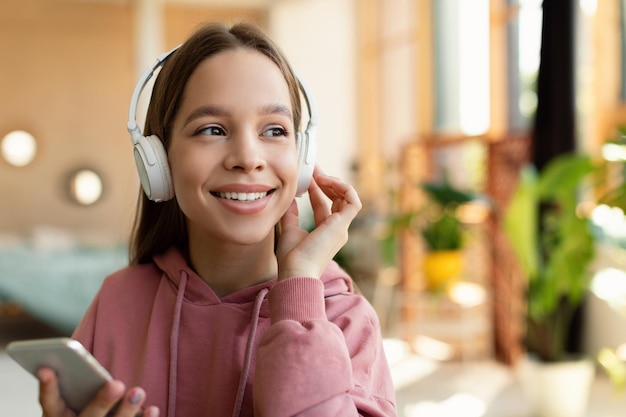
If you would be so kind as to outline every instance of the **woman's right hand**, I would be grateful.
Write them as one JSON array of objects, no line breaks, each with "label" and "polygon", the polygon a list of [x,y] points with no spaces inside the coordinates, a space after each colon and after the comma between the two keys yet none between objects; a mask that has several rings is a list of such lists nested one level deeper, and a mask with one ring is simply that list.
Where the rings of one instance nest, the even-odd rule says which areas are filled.
[{"label": "woman's right hand", "polygon": [[[133,417],[137,416],[148,417],[158,417],[160,411],[155,407],[149,407],[144,410],[141,406],[146,398],[143,388],[135,387],[127,391],[124,384],[119,379],[107,383],[81,413],[78,417]],[[72,410],[68,408],[61,397],[55,372],[48,368],[43,368],[38,371],[39,387],[39,401],[43,411],[43,417],[75,417],[76,415]]]}]

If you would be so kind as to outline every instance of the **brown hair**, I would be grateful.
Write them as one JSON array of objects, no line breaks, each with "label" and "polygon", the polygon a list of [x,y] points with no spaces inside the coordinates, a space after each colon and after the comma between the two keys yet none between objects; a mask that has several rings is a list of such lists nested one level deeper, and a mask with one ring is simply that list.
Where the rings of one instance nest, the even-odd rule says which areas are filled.
[{"label": "brown hair", "polygon": [[[293,110],[294,126],[299,128],[301,117],[300,93],[296,78],[279,47],[256,26],[246,23],[239,23],[229,27],[220,23],[207,23],[198,28],[182,46],[170,56],[164,64],[155,82],[147,113],[144,134],[158,136],[167,151],[170,142],[172,125],[181,104],[184,90],[188,80],[198,65],[204,60],[226,50],[241,48],[248,48],[258,51],[271,59],[283,73],[289,88]],[[185,252],[188,238],[185,218],[175,198],[165,202],[156,203],[149,200],[140,188],[140,193],[129,246],[129,258],[131,264],[150,263],[154,255],[161,253],[174,245]]]}]

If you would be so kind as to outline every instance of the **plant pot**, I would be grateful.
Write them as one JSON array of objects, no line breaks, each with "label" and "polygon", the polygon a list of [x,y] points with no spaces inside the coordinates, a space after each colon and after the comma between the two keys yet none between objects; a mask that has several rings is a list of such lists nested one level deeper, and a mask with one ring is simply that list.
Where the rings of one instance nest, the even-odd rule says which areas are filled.
[{"label": "plant pot", "polygon": [[533,416],[542,417],[585,417],[587,413],[589,395],[595,372],[594,360],[587,357],[557,362],[542,362],[531,356],[521,358],[517,366],[517,374],[520,385],[530,407],[534,412]]},{"label": "plant pot", "polygon": [[445,290],[458,281],[464,266],[463,257],[463,252],[460,250],[443,250],[426,252],[423,263],[424,273],[427,289],[431,291],[440,291]]}]

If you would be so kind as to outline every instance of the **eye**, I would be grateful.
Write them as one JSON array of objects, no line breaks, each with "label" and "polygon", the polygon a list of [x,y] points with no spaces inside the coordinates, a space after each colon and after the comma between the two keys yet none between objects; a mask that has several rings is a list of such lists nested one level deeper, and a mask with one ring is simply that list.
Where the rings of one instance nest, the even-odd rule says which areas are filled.
[{"label": "eye", "polygon": [[262,135],[266,137],[274,137],[287,136],[288,133],[287,130],[281,127],[272,127],[264,131]]},{"label": "eye", "polygon": [[210,125],[212,126],[207,126],[202,128],[197,131],[196,132],[197,135],[220,136],[224,136],[226,134],[224,129],[222,127],[215,125]]}]

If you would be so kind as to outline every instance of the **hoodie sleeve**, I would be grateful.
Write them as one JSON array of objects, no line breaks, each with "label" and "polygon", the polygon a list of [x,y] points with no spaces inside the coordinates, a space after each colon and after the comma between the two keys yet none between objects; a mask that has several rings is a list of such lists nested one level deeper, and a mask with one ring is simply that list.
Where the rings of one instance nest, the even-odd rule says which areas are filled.
[{"label": "hoodie sleeve", "polygon": [[395,397],[388,365],[384,354],[378,321],[373,308],[362,296],[348,292],[324,297],[324,282],[315,278],[292,278],[276,284],[270,292],[269,301],[272,324],[262,337],[258,350],[254,390],[255,415],[263,417],[304,416],[346,417],[353,416],[397,416]]}]

